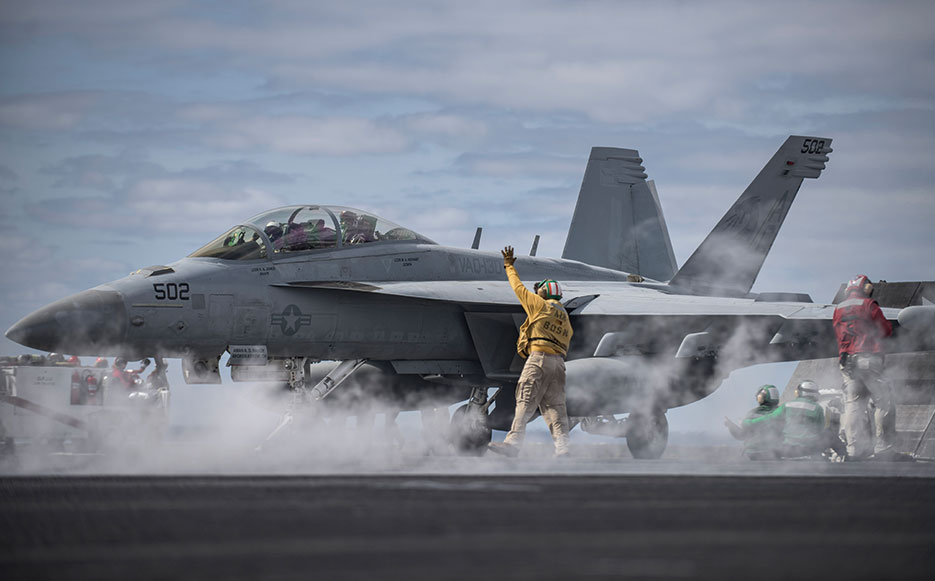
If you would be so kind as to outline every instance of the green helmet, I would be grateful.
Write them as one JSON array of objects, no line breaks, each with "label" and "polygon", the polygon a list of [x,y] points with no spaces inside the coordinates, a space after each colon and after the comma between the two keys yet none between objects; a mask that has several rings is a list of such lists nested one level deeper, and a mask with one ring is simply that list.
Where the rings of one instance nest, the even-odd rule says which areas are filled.
[{"label": "green helmet", "polygon": [[756,399],[759,404],[762,405],[776,406],[779,402],[779,394],[778,390],[774,385],[768,384],[763,384],[756,393]]},{"label": "green helmet", "polygon": [[562,299],[562,293],[558,282],[551,279],[546,279],[540,282],[539,282],[534,285],[534,289],[537,294],[540,288],[545,287],[545,294],[548,299]]}]

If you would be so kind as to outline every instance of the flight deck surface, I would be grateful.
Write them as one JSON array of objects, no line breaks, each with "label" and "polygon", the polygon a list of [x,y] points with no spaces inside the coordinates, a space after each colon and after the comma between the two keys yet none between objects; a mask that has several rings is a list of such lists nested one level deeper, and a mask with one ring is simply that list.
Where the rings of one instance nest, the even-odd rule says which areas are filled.
[{"label": "flight deck surface", "polygon": [[859,464],[780,463],[605,460],[592,459],[411,457],[381,465],[358,461],[308,468],[302,473],[273,473],[261,462],[232,467],[227,474],[204,474],[177,466],[179,474],[75,474],[76,470],[0,477],[0,567],[10,579],[51,578],[88,579],[507,579],[694,578],[929,578],[935,564],[935,463]]}]

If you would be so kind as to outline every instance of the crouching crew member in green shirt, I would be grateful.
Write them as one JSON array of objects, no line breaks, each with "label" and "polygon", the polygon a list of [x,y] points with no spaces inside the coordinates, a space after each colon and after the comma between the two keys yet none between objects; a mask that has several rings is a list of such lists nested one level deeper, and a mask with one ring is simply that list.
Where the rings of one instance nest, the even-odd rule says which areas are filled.
[{"label": "crouching crew member in green shirt", "polygon": [[839,456],[844,456],[845,448],[839,437],[831,432],[822,406],[817,402],[819,386],[811,380],[804,380],[795,389],[795,399],[781,405],[772,413],[754,419],[744,420],[743,425],[755,425],[761,423],[782,422],[782,457],[789,458],[815,457],[831,447]]},{"label": "crouching crew member in green shirt", "polygon": [[779,459],[782,436],[782,422],[773,422],[747,423],[746,420],[755,419],[772,413],[777,407],[779,403],[779,393],[776,387],[766,383],[760,387],[755,395],[758,406],[748,412],[742,425],[738,425],[726,417],[724,422],[733,437],[744,442],[744,455],[751,460],[766,460]]}]

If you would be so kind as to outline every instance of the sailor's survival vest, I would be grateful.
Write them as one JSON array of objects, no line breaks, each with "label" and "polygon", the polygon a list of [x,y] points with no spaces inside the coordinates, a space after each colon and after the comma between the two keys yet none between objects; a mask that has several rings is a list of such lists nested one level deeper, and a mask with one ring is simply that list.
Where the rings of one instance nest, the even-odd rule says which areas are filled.
[{"label": "sailor's survival vest", "polygon": [[521,357],[526,358],[530,351],[540,351],[565,356],[573,333],[567,313],[561,303],[551,298],[540,311],[529,315],[521,327],[517,344],[517,351]]}]

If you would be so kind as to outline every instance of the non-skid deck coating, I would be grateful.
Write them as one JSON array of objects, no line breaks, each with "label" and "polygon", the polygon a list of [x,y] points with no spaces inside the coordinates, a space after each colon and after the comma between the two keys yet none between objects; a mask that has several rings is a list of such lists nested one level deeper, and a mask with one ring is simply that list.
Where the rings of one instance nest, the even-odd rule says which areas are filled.
[{"label": "non-skid deck coating", "polygon": [[620,473],[577,473],[582,465],[529,462],[512,474],[487,473],[451,475],[411,472],[388,475],[222,476],[29,476],[0,478],[0,569],[3,579],[413,579],[800,578],[930,578],[935,565],[935,483],[930,466],[902,466],[883,477],[842,465],[839,473],[763,476],[764,464],[747,474],[740,463],[726,475]]}]

